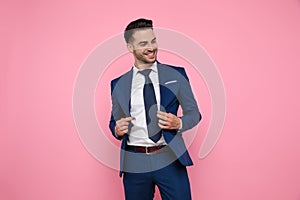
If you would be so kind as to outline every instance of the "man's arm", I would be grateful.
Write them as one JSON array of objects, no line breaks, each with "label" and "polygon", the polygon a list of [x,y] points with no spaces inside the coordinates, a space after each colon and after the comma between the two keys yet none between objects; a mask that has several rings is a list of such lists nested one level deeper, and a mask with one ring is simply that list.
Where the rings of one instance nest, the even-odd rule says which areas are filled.
[{"label": "man's arm", "polygon": [[117,119],[120,119],[121,117],[120,111],[120,107],[117,102],[116,98],[113,92],[117,81],[116,80],[112,80],[114,81],[111,81],[111,99],[112,103],[111,116],[109,124],[109,127],[113,136],[117,139],[120,140],[123,138],[123,135],[120,135],[116,134],[116,129],[115,129],[117,122],[116,124]]},{"label": "man's arm", "polygon": [[159,120],[159,127],[163,129],[176,130],[178,130],[178,132],[182,132],[186,130],[190,129],[196,125],[201,119],[201,115],[198,108],[197,103],[195,99],[187,76],[185,72],[184,68],[176,68],[177,71],[181,73],[180,80],[180,85],[179,92],[177,96],[178,99],[183,111],[183,116],[179,118],[175,114],[159,111],[157,112],[157,116]]},{"label": "man's arm", "polygon": [[109,127],[111,131],[113,136],[119,140],[121,140],[126,133],[128,133],[129,129],[130,121],[134,119],[133,117],[124,117],[123,115],[120,107],[113,92],[116,80],[111,82],[111,91],[112,107],[111,116],[110,120]]},{"label": "man's arm", "polygon": [[178,99],[182,109],[183,116],[181,117],[182,123],[182,129],[179,131],[182,132],[192,128],[198,124],[202,117],[199,111],[199,109],[196,101],[193,94],[189,80],[184,69],[185,68],[180,68],[180,73],[182,74],[181,78],[181,82],[179,90]]}]

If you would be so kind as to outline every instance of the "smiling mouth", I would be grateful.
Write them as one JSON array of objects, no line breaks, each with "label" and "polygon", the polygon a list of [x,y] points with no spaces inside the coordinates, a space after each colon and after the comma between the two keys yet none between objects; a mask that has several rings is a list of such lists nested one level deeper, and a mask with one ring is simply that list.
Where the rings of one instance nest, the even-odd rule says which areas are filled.
[{"label": "smiling mouth", "polygon": [[149,52],[143,54],[145,55],[149,58],[154,58],[155,56],[156,51],[153,51]]}]

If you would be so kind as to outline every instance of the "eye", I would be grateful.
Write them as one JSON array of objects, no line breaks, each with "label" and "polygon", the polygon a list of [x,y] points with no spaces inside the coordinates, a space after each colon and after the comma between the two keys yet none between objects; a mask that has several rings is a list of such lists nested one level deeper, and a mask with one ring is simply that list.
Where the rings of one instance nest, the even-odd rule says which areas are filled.
[{"label": "eye", "polygon": [[147,43],[146,41],[142,41],[138,43],[139,46],[144,47],[148,44]]}]

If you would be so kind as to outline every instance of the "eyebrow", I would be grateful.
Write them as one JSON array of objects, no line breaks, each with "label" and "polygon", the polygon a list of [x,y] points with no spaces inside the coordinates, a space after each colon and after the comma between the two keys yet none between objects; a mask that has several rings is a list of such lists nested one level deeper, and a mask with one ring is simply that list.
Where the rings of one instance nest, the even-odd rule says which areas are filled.
[{"label": "eyebrow", "polygon": [[[146,41],[140,41],[138,44],[149,43]],[[156,37],[154,37],[151,41],[157,40],[156,39]]]},{"label": "eyebrow", "polygon": [[141,41],[137,44],[140,44],[147,43],[147,41]]}]

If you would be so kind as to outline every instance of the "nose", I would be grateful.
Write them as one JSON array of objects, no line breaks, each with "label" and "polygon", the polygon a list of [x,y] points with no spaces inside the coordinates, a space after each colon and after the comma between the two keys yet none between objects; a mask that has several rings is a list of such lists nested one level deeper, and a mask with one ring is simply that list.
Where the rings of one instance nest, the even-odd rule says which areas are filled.
[{"label": "nose", "polygon": [[148,43],[147,48],[147,50],[151,51],[155,49],[156,48],[156,44]]}]

